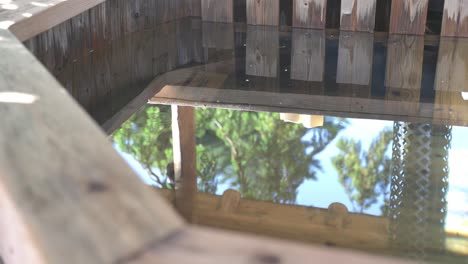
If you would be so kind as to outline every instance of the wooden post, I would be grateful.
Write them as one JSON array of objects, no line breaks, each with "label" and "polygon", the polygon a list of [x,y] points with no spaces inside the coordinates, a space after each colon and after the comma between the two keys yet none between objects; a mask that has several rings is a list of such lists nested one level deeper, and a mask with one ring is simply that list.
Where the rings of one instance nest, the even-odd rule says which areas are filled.
[{"label": "wooden post", "polygon": [[[419,107],[419,101],[422,77],[423,56],[424,46],[424,37],[420,36],[394,35],[390,35],[388,43],[387,60],[386,69],[385,84],[387,91],[387,100],[393,101],[396,100],[410,102],[407,106],[407,111],[411,113],[416,112]],[[401,107],[405,107],[402,103]]]},{"label": "wooden post", "polygon": [[172,124],[173,146],[175,181],[175,191],[176,195],[175,200],[176,207],[178,211],[187,221],[192,222],[194,213],[194,207],[197,191],[196,151],[195,126],[195,113],[193,107],[188,107],[172,105]]},{"label": "wooden post", "polygon": [[428,6],[428,0],[393,0],[392,3],[390,25],[390,34],[403,34],[424,35],[426,23]]},{"label": "wooden post", "polygon": [[233,23],[233,0],[201,0],[202,10],[201,9],[202,17],[202,21],[220,22]]},{"label": "wooden post", "polygon": [[325,57],[325,36],[323,30],[311,30],[294,28],[292,32],[292,42],[291,75],[291,79],[305,81],[322,82],[324,77]]},{"label": "wooden post", "polygon": [[264,25],[279,26],[279,0],[247,0],[247,24],[254,25]]},{"label": "wooden post", "polygon": [[350,31],[355,31],[374,32],[375,23],[376,5],[376,0],[342,0],[341,5],[341,19],[340,26],[341,30]]},{"label": "wooden post", "polygon": [[373,33],[353,32],[342,32],[341,31],[339,41],[337,77],[337,83],[346,84],[370,85],[372,72],[374,37]]},{"label": "wooden post", "polygon": [[252,26],[247,26],[246,69],[246,74],[255,76],[272,77],[276,77],[278,72],[279,56],[279,34],[277,28]]},{"label": "wooden post", "polygon": [[468,37],[468,0],[446,0],[445,3],[442,24],[441,32],[441,36],[466,37]]},{"label": "wooden post", "polygon": [[326,16],[327,0],[293,0],[293,27],[306,28],[324,29],[326,25]]}]

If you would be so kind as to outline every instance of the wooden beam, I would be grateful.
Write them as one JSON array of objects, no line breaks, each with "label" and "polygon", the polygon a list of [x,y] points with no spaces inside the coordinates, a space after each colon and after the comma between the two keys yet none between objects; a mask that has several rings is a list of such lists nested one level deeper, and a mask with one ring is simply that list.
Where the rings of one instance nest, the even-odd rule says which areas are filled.
[{"label": "wooden beam", "polygon": [[463,92],[468,92],[468,40],[464,38],[441,38],[440,43],[438,56],[436,76],[434,89],[440,91]]},{"label": "wooden beam", "polygon": [[246,67],[246,74],[249,75],[267,77],[276,77],[278,73],[279,63],[279,33],[277,28],[271,27],[252,26],[248,24],[247,28]]},{"label": "wooden beam", "polygon": [[374,45],[374,37],[372,33],[356,32],[341,32],[339,39],[338,60],[337,77],[336,82],[342,84],[370,85],[372,77]]},{"label": "wooden beam", "polygon": [[219,22],[232,23],[233,21],[233,0],[201,0],[202,10],[201,8],[202,18],[203,21]]},{"label": "wooden beam", "polygon": [[247,24],[252,25],[264,25],[279,26],[279,0],[246,0],[247,16]]},{"label": "wooden beam", "polygon": [[393,0],[392,3],[390,23],[390,34],[405,34],[420,35],[424,35],[426,23],[428,6],[428,0]]},{"label": "wooden beam", "polygon": [[156,263],[165,264],[182,263],[205,264],[225,263],[229,264],[268,263],[298,264],[309,263],[313,260],[326,260],[327,263],[334,264],[344,263],[355,264],[372,264],[376,263],[387,264],[408,264],[413,262],[396,258],[382,257],[350,251],[343,251],[330,248],[311,246],[306,246],[294,243],[290,243],[245,235],[224,231],[196,227],[192,227],[169,238],[164,242],[155,247],[134,255],[132,258],[122,259],[121,263],[132,264],[145,264]]},{"label": "wooden beam", "polygon": [[373,32],[375,26],[376,4],[376,0],[342,0],[341,5],[341,16],[340,29],[346,31],[354,31]]},{"label": "wooden beam", "polygon": [[322,30],[302,29],[295,28],[292,32],[291,71],[291,79],[296,80],[322,82],[324,77],[325,59],[325,35]]},{"label": "wooden beam", "polygon": [[0,202],[0,254],[6,264],[30,263],[113,263],[121,256],[129,254],[168,235],[181,227],[183,223],[171,208],[149,187],[144,185],[116,152],[101,130],[49,73],[13,35],[5,30],[0,30],[0,111],[3,123],[0,129]]},{"label": "wooden beam", "polygon": [[293,0],[293,21],[292,23],[293,27],[304,28],[325,29],[326,24],[326,20],[327,0]]},{"label": "wooden beam", "polygon": [[[381,252],[389,250],[388,234],[389,220],[385,217],[380,217],[348,212],[347,208],[343,204],[333,203],[327,208],[321,208],[283,204],[245,199],[241,199],[239,191],[228,190],[221,196],[204,193],[197,193],[197,202],[195,206],[196,224],[206,226],[256,234],[264,236],[325,245],[332,244],[336,246],[362,249]],[[157,189],[170,202],[173,198],[173,191]]]},{"label": "wooden beam", "polygon": [[442,23],[441,32],[441,36],[460,37],[468,37],[468,0],[446,0],[445,3]]},{"label": "wooden beam", "polygon": [[187,221],[192,222],[194,213],[194,205],[196,201],[197,185],[196,152],[195,125],[195,113],[193,107],[188,107],[172,105],[172,119],[173,149],[174,161],[175,183],[176,196],[175,199],[175,204],[178,211]]}]

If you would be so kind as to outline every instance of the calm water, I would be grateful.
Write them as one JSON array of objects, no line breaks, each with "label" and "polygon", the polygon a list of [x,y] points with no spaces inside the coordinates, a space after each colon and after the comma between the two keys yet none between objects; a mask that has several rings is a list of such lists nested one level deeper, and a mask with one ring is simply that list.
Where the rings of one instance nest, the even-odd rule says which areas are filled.
[{"label": "calm water", "polygon": [[[165,80],[166,86],[149,95],[148,101],[110,136],[116,147],[145,183],[169,190],[173,190],[173,156],[171,118],[171,105],[195,106],[198,191],[205,194],[198,202],[218,199],[228,189],[238,192],[243,199],[237,208],[216,225],[201,217],[198,223],[238,230],[242,229],[228,221],[248,223],[243,230],[277,237],[406,257],[426,262],[447,263],[468,263],[468,175],[465,164],[468,153],[468,114],[466,69],[468,42],[460,40],[425,41],[422,37],[400,36],[385,37],[359,33],[326,34],[320,31],[296,29],[284,32],[274,28],[239,25],[200,23],[197,19],[164,24],[151,31],[132,34],[114,43],[90,60],[99,73],[108,57],[129,54],[121,63],[107,63],[111,78],[124,87],[103,98],[101,106],[89,110],[101,124],[147,87],[153,78],[171,70],[179,71]],[[216,215],[217,209],[199,205],[201,215]],[[85,59],[74,62],[74,68],[87,68]],[[343,204],[351,214],[341,213],[340,205],[329,206],[334,203]],[[267,233],[264,226],[278,229]]]}]

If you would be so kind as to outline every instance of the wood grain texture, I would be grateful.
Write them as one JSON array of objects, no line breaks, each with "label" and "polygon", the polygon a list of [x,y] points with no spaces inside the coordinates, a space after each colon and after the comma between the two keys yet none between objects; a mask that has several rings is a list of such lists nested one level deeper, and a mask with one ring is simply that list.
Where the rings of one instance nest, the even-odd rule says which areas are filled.
[{"label": "wood grain texture", "polygon": [[197,181],[196,154],[195,121],[195,111],[193,107],[180,106],[174,105],[171,107],[172,111],[172,138],[174,163],[175,181],[175,203],[177,211],[189,222],[193,222],[195,203],[196,205]]},{"label": "wood grain texture", "polygon": [[252,25],[262,25],[279,26],[279,0],[246,0],[247,16],[247,24]]},{"label": "wood grain texture", "polygon": [[201,0],[201,4],[202,8],[201,10],[202,16],[203,21],[219,22],[232,23],[233,21],[233,0]]},{"label": "wood grain texture", "polygon": [[326,20],[327,0],[293,0],[293,18],[292,23],[293,27],[305,28],[324,29],[326,25]]},{"label": "wood grain texture", "polygon": [[329,248],[310,246],[306,246],[294,243],[272,240],[224,231],[208,229],[196,227],[193,227],[183,232],[179,233],[168,239],[166,243],[137,255],[130,259],[126,260],[125,264],[148,264],[157,262],[163,264],[178,263],[209,264],[213,263],[240,264],[284,263],[285,264],[310,263],[312,259],[326,260],[327,263],[338,264],[338,263],[363,264],[379,263],[386,264],[392,264],[413,263],[402,259],[372,256],[367,254],[348,251],[342,251]]},{"label": "wood grain texture", "polygon": [[[375,252],[381,252],[389,249],[390,245],[388,238],[390,220],[385,217],[379,217],[356,213],[348,213],[346,206],[338,203],[333,203],[326,208],[282,204],[248,199],[242,199],[239,192],[232,190],[227,190],[220,196],[204,193],[198,193],[195,206],[196,224],[209,227],[219,228],[242,232],[246,232],[268,237],[287,239],[310,244],[332,244],[336,246],[357,249],[364,249]],[[174,193],[170,190],[157,189],[157,191],[170,202],[174,200]],[[285,228],[286,224],[290,228]]]},{"label": "wood grain texture", "polygon": [[340,29],[346,31],[352,31],[373,32],[375,26],[376,4],[376,0],[342,0],[341,5],[341,16]]},{"label": "wood grain texture", "polygon": [[428,0],[393,0],[392,2],[390,24],[390,34],[405,34],[420,35],[424,35],[426,23],[428,6]]},{"label": "wood grain texture", "polygon": [[[159,104],[175,104],[187,106],[210,107],[216,107],[249,111],[261,111],[315,115],[334,116],[350,118],[358,118],[413,122],[432,122],[436,124],[468,125],[468,120],[458,119],[433,119],[434,104],[419,102],[419,96],[408,99],[403,95],[401,90],[395,90],[395,96],[384,99],[361,98],[353,103],[347,96],[330,96],[290,93],[280,93],[276,91],[262,91],[225,89],[221,90],[210,88],[167,85],[150,101]],[[464,106],[464,111],[468,111],[468,106]],[[387,89],[389,95],[391,90]],[[366,111],[361,110],[365,107]]]},{"label": "wood grain texture", "polygon": [[202,40],[204,48],[227,49],[234,49],[234,25],[227,23],[223,23],[203,22],[202,27]]},{"label": "wood grain texture", "polygon": [[111,263],[124,255],[132,253],[181,227],[182,223],[172,210],[148,187],[144,186],[114,150],[111,144],[96,125],[13,35],[4,30],[0,30],[0,85],[0,94],[16,92],[18,101],[0,102],[3,121],[0,131],[0,190],[1,195],[0,218],[9,222],[8,230],[19,230],[15,236],[1,236],[0,254],[6,263]]},{"label": "wood grain texture", "polygon": [[267,77],[276,77],[278,73],[279,61],[279,36],[278,29],[274,27],[269,27],[255,26],[247,25],[246,70],[246,74],[249,75]]},{"label": "wood grain texture", "polygon": [[[468,101],[464,100],[460,93],[461,92],[443,91],[439,90],[435,92],[435,99],[434,116],[434,120],[451,120],[455,119],[460,120],[468,118],[468,113],[467,109],[468,105]],[[449,125],[449,122],[444,123]]]},{"label": "wood grain texture", "polygon": [[370,85],[372,76],[373,62],[374,35],[370,33],[358,32],[341,32],[339,39],[338,59],[337,76],[336,82],[342,84]]},{"label": "wood grain texture", "polygon": [[[72,1],[50,0],[39,0],[34,2],[26,1],[16,1],[13,3],[19,7],[13,10],[0,9],[0,21],[10,21],[12,25],[9,29],[13,32],[18,39],[22,41],[26,40],[59,24],[105,1],[102,0],[78,0]],[[24,16],[25,12],[29,16]]]},{"label": "wood grain texture", "polygon": [[424,42],[424,38],[419,36],[391,35],[388,41],[387,58],[385,82],[385,86],[388,87],[418,90],[421,88]]},{"label": "wood grain texture", "polygon": [[440,41],[435,82],[435,86],[434,89],[440,91],[463,92],[468,92],[468,40],[463,38],[456,39],[452,38],[442,38]]},{"label": "wood grain texture", "polygon": [[300,29],[296,28],[292,30],[291,73],[291,79],[298,80],[307,81],[322,82],[324,77],[325,59],[325,36],[323,31],[310,29]]},{"label": "wood grain texture", "polygon": [[464,37],[468,37],[468,0],[446,0],[445,3],[442,23],[441,32],[441,36]]}]

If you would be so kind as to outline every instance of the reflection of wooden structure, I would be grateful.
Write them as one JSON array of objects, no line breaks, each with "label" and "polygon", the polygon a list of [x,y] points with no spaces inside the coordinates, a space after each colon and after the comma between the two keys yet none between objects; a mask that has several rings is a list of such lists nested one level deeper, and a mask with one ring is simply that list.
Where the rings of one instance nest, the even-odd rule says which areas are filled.
[{"label": "reflection of wooden structure", "polygon": [[468,40],[462,39],[442,38],[440,41],[438,62],[434,89],[438,91],[464,92],[468,92]]},{"label": "reflection of wooden structure", "polygon": [[374,40],[373,34],[356,32],[342,32],[340,35],[338,56],[337,83],[346,84],[366,85],[366,86],[370,85],[372,77],[373,54]]},{"label": "reflection of wooden structure", "polygon": [[201,0],[201,16],[203,21],[220,22],[233,22],[233,0]]},{"label": "reflection of wooden structure", "polygon": [[246,68],[246,74],[256,76],[276,78],[277,77],[279,65],[279,40],[278,29],[274,27],[269,27],[247,26],[247,35]]},{"label": "reflection of wooden structure", "polygon": [[292,34],[291,68],[291,79],[298,80],[307,81],[322,82],[324,77],[325,57],[325,36],[323,31],[302,29],[293,29]]},{"label": "reflection of wooden structure", "polygon": [[[385,81],[385,85],[387,89],[387,99],[390,101],[402,101],[411,102],[406,109],[409,113],[417,111],[419,104],[422,76],[423,55],[424,47],[424,41],[423,37],[402,35],[391,35],[388,43],[386,72]],[[393,108],[393,105],[388,105],[388,107]]]},{"label": "reflection of wooden structure", "polygon": [[[252,200],[242,199],[237,191],[228,190],[221,196],[199,193],[197,195],[197,200],[194,204],[194,223],[202,225],[262,235],[311,243],[347,247],[375,251],[384,251],[389,249],[388,240],[388,219],[384,217],[378,217],[362,214],[348,213],[346,207],[340,204],[331,204],[328,209],[291,205],[278,204]],[[174,191],[161,189],[157,191],[172,203],[174,199]]]}]

